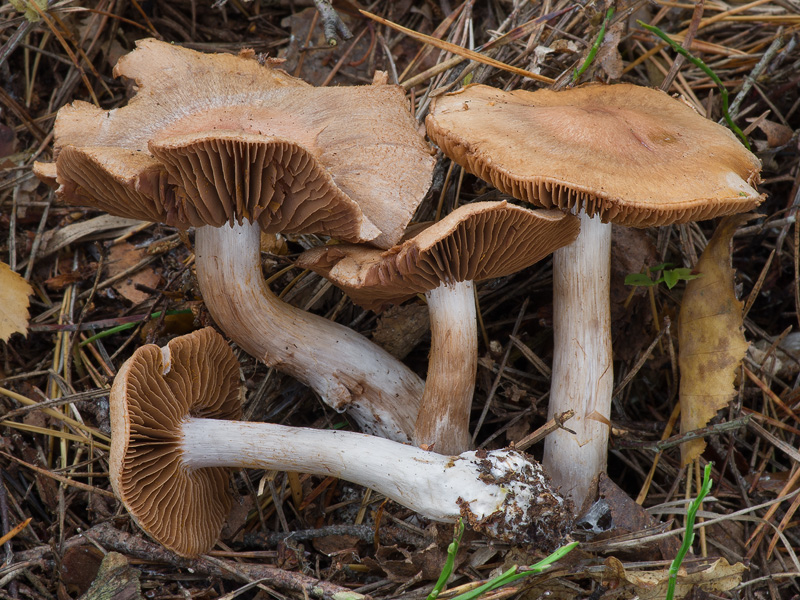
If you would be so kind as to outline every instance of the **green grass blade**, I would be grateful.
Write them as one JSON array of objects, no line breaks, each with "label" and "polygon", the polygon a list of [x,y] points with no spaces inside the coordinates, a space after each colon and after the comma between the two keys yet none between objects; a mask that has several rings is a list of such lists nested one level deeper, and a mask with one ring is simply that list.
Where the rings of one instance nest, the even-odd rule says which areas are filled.
[{"label": "green grass blade", "polygon": [[474,600],[486,592],[496,589],[514,582],[525,577],[541,573],[547,569],[554,562],[560,559],[574,549],[578,544],[578,542],[573,542],[561,547],[540,561],[519,571],[516,565],[482,585],[466,593],[456,596],[451,600]]},{"label": "green grass blade", "polygon": [[686,526],[683,542],[670,567],[669,574],[668,588],[665,600],[673,600],[677,578],[677,574],[681,564],[692,544],[694,539],[694,525],[696,514],[703,500],[709,494],[712,484],[710,476],[713,463],[710,463],[705,466],[703,482],[700,490],[696,498],[690,505],[687,511]]},{"label": "green grass blade", "polygon": [[455,559],[465,528],[463,520],[459,519],[457,523],[453,541],[448,545],[448,554],[446,562],[434,587],[430,594],[427,596],[427,600],[435,600],[445,587],[453,571],[454,567]]},{"label": "green grass blade", "polygon": [[607,27],[614,13],[614,7],[610,7],[607,11],[597,37],[585,60],[579,68],[574,71],[572,79],[573,83],[577,82],[580,77],[587,69],[593,61],[605,36]]}]

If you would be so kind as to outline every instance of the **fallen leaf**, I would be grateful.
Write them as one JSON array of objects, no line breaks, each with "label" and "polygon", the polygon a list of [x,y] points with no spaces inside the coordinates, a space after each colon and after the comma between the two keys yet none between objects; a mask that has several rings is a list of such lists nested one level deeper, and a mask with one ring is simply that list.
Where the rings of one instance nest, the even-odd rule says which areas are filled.
[{"label": "fallen leaf", "polygon": [[621,21],[609,27],[595,59],[611,81],[620,78],[623,72],[623,62],[622,57],[618,49],[618,45],[624,33],[626,26],[625,21]]},{"label": "fallen leaf", "polygon": [[792,129],[780,123],[764,119],[758,123],[758,126],[767,137],[767,142],[768,148],[774,148],[788,144],[794,134]]},{"label": "fallen leaf", "polygon": [[108,237],[117,237],[128,231],[136,229],[144,223],[143,221],[107,215],[103,215],[90,219],[84,220],[46,232],[42,239],[42,244],[37,256],[41,258],[48,256],[68,245],[86,239],[102,239]]},{"label": "fallen leaf", "polygon": [[97,266],[97,262],[90,262],[87,264],[83,265],[78,268],[49,278],[44,281],[45,286],[49,289],[54,290],[60,290],[67,286],[77,282],[90,281],[96,272]]},{"label": "fallen leaf", "polygon": [[[150,298],[151,294],[136,288],[137,284],[156,289],[162,280],[160,274],[150,266],[145,266],[138,271],[133,273],[129,277],[118,282],[113,287],[118,293],[135,304],[142,302]],[[128,243],[124,242],[113,246],[109,252],[108,261],[108,276],[112,277],[134,266],[147,256],[147,249],[139,249]]]},{"label": "fallen leaf", "polygon": [[[606,572],[601,575],[605,582],[613,582],[619,586],[606,597],[613,598],[628,598],[637,597],[641,600],[661,600],[665,598],[668,585],[669,573],[667,569],[655,571],[642,571],[627,570],[618,559],[611,557],[606,560]],[[715,562],[691,573],[687,573],[682,567],[678,573],[674,596],[676,600],[683,598],[696,586],[705,591],[714,592],[722,592],[730,590],[740,584],[745,567],[741,562],[731,565],[723,558],[719,558]]]},{"label": "fallen leaf", "polygon": [[[726,407],[735,394],[733,383],[736,372],[748,348],[743,332],[743,303],[736,298],[734,288],[734,272],[731,265],[731,244],[733,235],[738,226],[748,220],[751,215],[735,215],[722,220],[694,269],[704,276],[688,282],[681,307],[678,326],[680,379],[681,433],[705,427],[721,408]],[[683,466],[694,460],[705,450],[706,442],[700,438],[683,443],[681,447]]]},{"label": "fallen leaf", "polygon": [[11,270],[10,265],[0,262],[0,340],[5,341],[14,333],[27,334],[29,315],[28,309],[29,305],[28,296],[34,293],[29,283],[22,276]]},{"label": "fallen leaf", "polygon": [[392,306],[382,314],[378,319],[377,325],[372,335],[372,341],[397,358],[403,360],[430,331],[429,312],[427,306],[413,303],[402,306]]}]

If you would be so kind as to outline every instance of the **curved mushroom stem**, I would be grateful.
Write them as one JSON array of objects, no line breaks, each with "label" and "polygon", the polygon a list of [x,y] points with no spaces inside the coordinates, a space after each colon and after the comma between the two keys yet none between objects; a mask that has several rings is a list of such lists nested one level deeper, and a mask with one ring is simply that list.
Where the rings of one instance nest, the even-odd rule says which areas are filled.
[{"label": "curved mushroom stem", "polygon": [[453,522],[463,515],[473,527],[499,539],[520,543],[535,543],[540,547],[555,547],[561,543],[571,524],[571,511],[568,503],[553,491],[540,465],[519,452],[503,450],[488,452],[477,458],[475,451],[455,457],[444,456],[392,441],[354,432],[289,427],[275,424],[196,418],[187,418],[182,425],[182,461],[190,470],[211,467],[235,467],[286,470],[340,478],[371,488],[433,520]]},{"label": "curved mushroom stem", "polygon": [[613,373],[609,306],[611,225],[580,212],[581,230],[576,241],[554,252],[554,354],[548,420],[572,408],[576,415],[565,424],[577,434],[560,429],[546,436],[542,463],[563,493],[571,497],[579,510],[588,495],[593,477],[606,470],[610,410],[613,387]]},{"label": "curved mushroom stem", "polygon": [[427,378],[415,430],[415,444],[433,445],[432,450],[440,454],[459,454],[470,448],[469,421],[477,368],[477,335],[476,312],[472,280],[450,284],[444,283],[426,293],[431,321],[431,346]]},{"label": "curved mushroom stem", "polygon": [[291,375],[316,391],[328,405],[341,412],[346,410],[364,431],[401,442],[410,440],[424,386],[422,380],[402,363],[364,337],[348,328],[313,314],[298,309],[278,299],[267,287],[262,274],[260,258],[260,229],[258,224],[246,223],[242,225],[198,228],[196,234],[197,275],[204,301],[218,325],[243,349],[265,363]]}]

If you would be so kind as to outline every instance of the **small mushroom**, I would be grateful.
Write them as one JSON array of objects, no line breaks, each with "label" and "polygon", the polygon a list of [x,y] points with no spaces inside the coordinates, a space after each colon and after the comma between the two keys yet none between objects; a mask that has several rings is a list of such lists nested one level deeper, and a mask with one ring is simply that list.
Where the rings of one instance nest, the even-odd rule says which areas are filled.
[{"label": "small mushroom", "polygon": [[277,424],[240,422],[240,398],[238,364],[226,343],[213,329],[208,328],[171,340],[166,347],[147,345],[137,349],[115,377],[110,399],[112,446],[109,464],[112,487],[138,524],[153,538],[178,554],[191,557],[208,551],[215,543],[231,505],[228,470],[232,468],[275,469],[338,477],[371,488],[430,519],[451,522],[463,515],[475,529],[504,541],[535,544],[549,550],[560,545],[571,526],[571,505],[552,490],[539,464],[517,451],[469,452],[456,457],[446,457],[388,440],[354,432],[287,427]]},{"label": "small mushroom", "polygon": [[413,225],[405,242],[385,252],[364,246],[340,245],[308,250],[298,258],[297,265],[319,272],[342,289],[357,303],[366,308],[379,310],[389,303],[403,302],[418,293],[425,293],[431,317],[431,346],[428,373],[414,435],[416,444],[424,444],[443,454],[457,454],[471,447],[469,422],[477,365],[477,335],[476,312],[472,282],[509,275],[542,259],[556,249],[572,242],[578,234],[578,219],[558,211],[533,211],[503,202],[477,202],[460,207],[438,222],[423,227]]},{"label": "small mushroom", "polygon": [[[278,301],[263,281],[259,250],[259,232],[315,233],[388,247],[397,242],[430,183],[433,161],[397,86],[380,85],[353,87],[315,88],[268,64],[241,56],[203,54],[151,39],[137,42],[138,48],[118,61],[114,73],[135,80],[137,92],[127,105],[109,112],[79,101],[59,110],[55,128],[56,179],[59,197],[72,204],[92,205],[117,215],[163,222],[183,229],[195,225],[198,280],[206,304],[219,326],[252,355],[310,385],[335,410],[348,410],[363,429],[405,442],[410,437],[424,383],[399,361],[351,330]],[[53,167],[39,164],[36,170],[44,180],[53,181]]]},{"label": "small mushroom", "polygon": [[549,417],[573,408],[577,415],[569,422],[576,435],[560,430],[546,437],[544,463],[556,482],[580,506],[589,493],[591,480],[605,469],[613,381],[609,305],[611,223],[642,227],[701,220],[753,209],[765,198],[754,189],[759,180],[760,162],[727,129],[698,115],[690,106],[657,90],[626,84],[585,86],[557,92],[546,90],[508,92],[477,84],[435,99],[426,123],[429,135],[448,157],[504,192],[538,206],[574,212],[581,218],[581,231],[576,242],[554,253],[554,355]]}]

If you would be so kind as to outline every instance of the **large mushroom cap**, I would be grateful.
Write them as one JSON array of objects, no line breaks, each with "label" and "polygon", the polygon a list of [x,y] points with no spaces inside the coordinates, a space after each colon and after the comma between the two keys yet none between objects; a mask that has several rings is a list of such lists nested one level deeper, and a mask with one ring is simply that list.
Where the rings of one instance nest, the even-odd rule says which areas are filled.
[{"label": "large mushroom cap", "polygon": [[247,220],[258,221],[265,232],[319,233],[342,239],[372,240],[382,234],[368,219],[362,218],[360,209],[336,184],[330,174],[308,150],[291,139],[239,132],[218,130],[154,139],[149,144],[150,149],[186,193],[181,195],[180,210],[190,222],[199,222],[219,227],[228,222]]},{"label": "large mushroom cap", "polygon": [[753,209],[764,199],[753,187],[759,180],[760,161],[727,129],[697,114],[692,108],[661,91],[628,84],[582,86],[557,92],[549,90],[507,92],[482,85],[472,85],[456,93],[436,98],[426,121],[429,136],[458,164],[516,198],[547,208],[585,209],[589,215],[598,215],[604,221],[641,227],[699,220]]},{"label": "large mushroom cap", "polygon": [[[368,241],[386,248],[397,242],[429,186],[434,162],[407,108],[405,97],[400,87],[385,85],[326,88],[315,88],[269,64],[243,56],[201,53],[151,39],[137,41],[137,49],[120,59],[113,73],[134,80],[137,92],[126,106],[107,111],[81,101],[60,109],[55,128],[56,164],[60,167],[64,148],[114,147],[147,154],[152,159],[151,147],[161,160],[175,148],[176,140],[192,137],[207,143],[179,147],[191,174],[179,172],[177,157],[165,166],[170,174],[169,183],[185,191],[172,224],[182,227],[256,218],[264,226],[278,228],[267,223],[269,215],[277,215],[280,222],[301,223],[301,232],[310,222],[296,202],[277,208],[279,194],[270,195],[263,190],[264,183],[309,198],[320,193],[325,199],[322,209],[336,221],[350,221],[349,232],[318,230],[352,241]],[[69,202],[83,202],[94,193],[76,182],[66,168],[57,172],[61,195]],[[246,181],[256,184],[251,168],[264,174],[257,198],[230,197],[232,188]],[[204,181],[214,181],[215,188],[225,191],[211,208],[209,196],[199,194]],[[132,165],[123,179],[134,194],[138,177]],[[151,218],[158,221],[163,211],[155,206]],[[209,153],[218,150],[222,153],[209,162]],[[244,141],[231,146],[231,136]],[[203,221],[208,215],[216,215],[212,223]],[[243,153],[235,162],[231,151]],[[196,186],[183,188],[195,179]],[[141,202],[149,199],[140,193]]]},{"label": "large mushroom cap", "polygon": [[109,462],[111,483],[117,495],[140,526],[161,544],[183,556],[194,556],[207,551],[216,541],[231,507],[227,469],[218,467],[189,470],[181,462],[181,422],[189,416],[234,420],[240,418],[239,365],[227,344],[213,329],[207,328],[172,340],[163,349],[151,344],[139,348],[123,366],[115,378],[110,397],[112,444]]},{"label": "large mushroom cap", "polygon": [[340,245],[316,248],[303,252],[296,264],[320,273],[346,292],[356,303],[368,309],[379,309],[389,303],[401,302],[417,294],[432,290],[441,284],[506,276],[537,262],[557,249],[574,241],[579,231],[579,219],[558,211],[530,210],[504,202],[477,202],[461,206],[441,220],[429,226],[409,239],[385,252],[364,246]]}]

